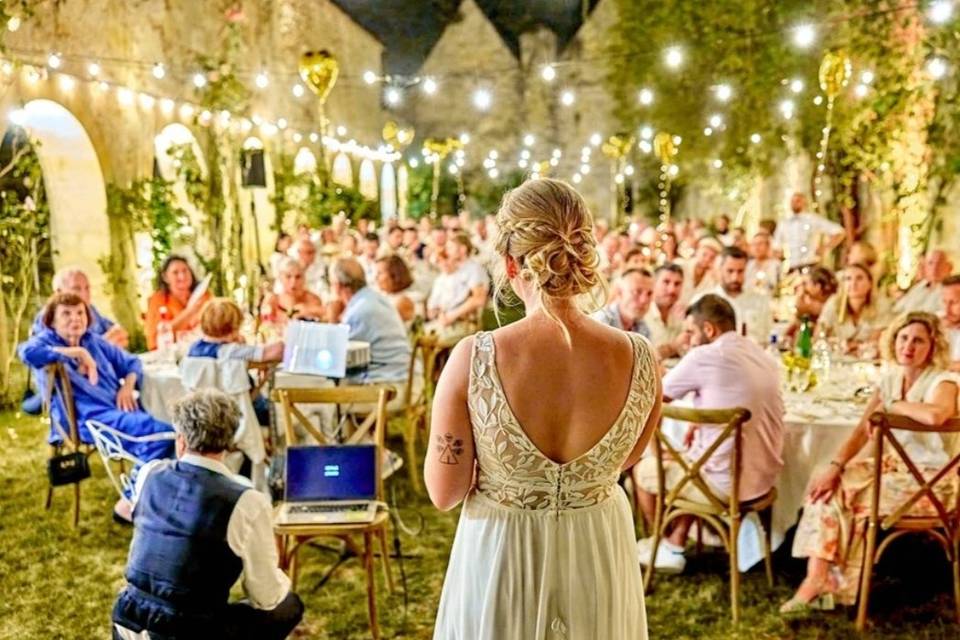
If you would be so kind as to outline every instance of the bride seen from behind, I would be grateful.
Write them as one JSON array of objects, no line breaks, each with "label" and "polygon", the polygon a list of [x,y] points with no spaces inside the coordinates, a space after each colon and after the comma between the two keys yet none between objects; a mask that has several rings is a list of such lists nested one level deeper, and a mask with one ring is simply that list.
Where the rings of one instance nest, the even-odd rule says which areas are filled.
[{"label": "bride seen from behind", "polygon": [[436,621],[434,639],[527,640],[547,638],[647,638],[646,619],[629,502],[617,482],[621,472],[638,460],[659,419],[661,388],[652,348],[644,338],[601,325],[587,316],[577,301],[602,286],[592,217],[581,196],[565,182],[537,178],[506,194],[497,217],[499,233],[495,246],[502,277],[526,306],[526,318],[492,332],[481,332],[458,343],[444,369],[435,394],[424,477],[432,502],[443,511],[464,503],[451,554]]}]

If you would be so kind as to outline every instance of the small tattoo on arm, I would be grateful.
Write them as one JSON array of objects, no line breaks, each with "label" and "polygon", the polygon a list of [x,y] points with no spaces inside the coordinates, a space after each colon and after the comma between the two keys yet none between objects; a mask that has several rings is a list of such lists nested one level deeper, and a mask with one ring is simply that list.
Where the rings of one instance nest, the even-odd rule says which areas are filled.
[{"label": "small tattoo on arm", "polygon": [[459,458],[464,452],[462,439],[456,439],[449,433],[436,436],[436,450],[439,455],[439,459],[441,463],[451,465],[459,464]]}]

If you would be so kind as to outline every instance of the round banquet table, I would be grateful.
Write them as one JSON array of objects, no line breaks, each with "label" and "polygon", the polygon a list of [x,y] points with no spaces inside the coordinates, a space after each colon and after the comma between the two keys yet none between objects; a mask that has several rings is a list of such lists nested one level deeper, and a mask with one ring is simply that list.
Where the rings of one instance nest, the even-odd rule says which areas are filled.
[{"label": "round banquet table", "polygon": [[[856,397],[855,392],[876,378],[877,372],[872,365],[857,364],[836,367],[828,382],[800,394],[784,390],[783,395],[786,410],[783,449],[783,466],[776,484],[778,495],[773,507],[772,549],[776,550],[783,542],[787,531],[797,523],[808,483],[815,470],[828,462],[857,425],[866,404],[866,397]],[[746,571],[764,558],[759,524],[754,513],[743,520],[738,543],[738,563],[741,571]],[[683,450],[682,443],[687,424],[673,420],[664,420],[662,429],[679,450]],[[683,406],[692,406],[692,398],[685,398],[674,403]]]}]

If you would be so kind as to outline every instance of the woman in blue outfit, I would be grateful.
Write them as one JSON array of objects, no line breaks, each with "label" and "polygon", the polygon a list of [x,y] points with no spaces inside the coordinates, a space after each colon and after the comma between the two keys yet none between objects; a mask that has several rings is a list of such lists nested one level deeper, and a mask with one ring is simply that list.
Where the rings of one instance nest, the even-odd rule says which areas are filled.
[{"label": "woman in blue outfit", "polygon": [[[47,389],[45,366],[58,362],[63,363],[71,381],[80,438],[83,443],[92,443],[92,438],[86,426],[86,420],[95,420],[131,436],[143,436],[162,433],[173,433],[172,426],[153,417],[138,406],[134,392],[142,376],[142,366],[139,359],[90,331],[91,316],[89,308],[79,296],[71,293],[56,293],[48,300],[43,317],[44,329],[19,346],[19,355],[26,364],[42,372],[40,388]],[[166,440],[129,444],[126,451],[144,462],[174,456],[173,438]],[[58,443],[64,438],[54,424],[67,425],[62,399],[57,394],[50,409],[52,421],[49,443]],[[120,518],[129,519],[129,502],[121,499],[114,511]]]}]

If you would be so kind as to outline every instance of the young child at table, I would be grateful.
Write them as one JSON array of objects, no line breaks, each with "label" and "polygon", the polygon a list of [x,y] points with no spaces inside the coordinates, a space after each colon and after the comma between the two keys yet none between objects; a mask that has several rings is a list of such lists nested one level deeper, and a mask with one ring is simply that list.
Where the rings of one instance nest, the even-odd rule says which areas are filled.
[{"label": "young child at table", "polygon": [[[244,317],[241,308],[230,299],[221,297],[209,301],[202,312],[200,326],[203,336],[189,347],[187,356],[191,358],[210,358],[218,360],[242,360],[246,362],[279,362],[283,358],[284,345],[281,340],[263,345],[246,345],[240,332]],[[267,412],[269,407],[266,399],[261,396],[253,399],[258,419],[262,425],[268,422]]]}]

